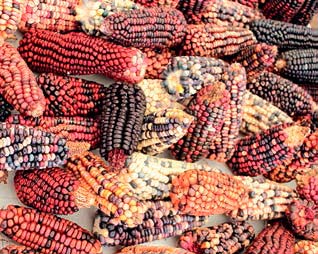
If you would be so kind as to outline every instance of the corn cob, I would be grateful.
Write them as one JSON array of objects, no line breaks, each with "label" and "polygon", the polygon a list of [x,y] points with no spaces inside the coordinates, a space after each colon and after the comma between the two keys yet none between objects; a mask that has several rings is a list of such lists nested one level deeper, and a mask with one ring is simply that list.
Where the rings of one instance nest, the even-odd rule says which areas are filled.
[{"label": "corn cob", "polygon": [[314,84],[317,83],[318,77],[318,73],[317,69],[318,63],[318,50],[314,49],[305,49],[303,50],[292,50],[282,53],[278,58],[276,62],[276,67],[279,74],[298,83],[310,83]]},{"label": "corn cob", "polygon": [[313,84],[300,84],[299,86],[301,87],[310,94],[313,99],[317,104],[318,101],[318,86],[317,86]]},{"label": "corn cob", "polygon": [[121,169],[127,156],[131,155],[137,147],[142,125],[144,114],[146,107],[145,96],[141,88],[137,86],[131,86],[124,84],[116,83],[108,87],[103,104],[101,120],[101,140],[100,153],[114,168]]},{"label": "corn cob", "polygon": [[200,170],[190,170],[179,175],[172,180],[172,186],[170,194],[171,201],[176,209],[179,209],[180,213],[201,216],[226,213],[238,208],[247,200],[247,187],[230,175],[214,172],[208,172]]},{"label": "corn cob", "polygon": [[39,254],[43,253],[41,251],[37,251],[33,250],[30,248],[24,246],[8,245],[1,249],[0,248],[0,253],[3,254]]},{"label": "corn cob", "polygon": [[183,249],[179,248],[170,247],[166,246],[144,246],[138,245],[140,246],[136,246],[126,247],[118,251],[117,254],[128,254],[126,253],[133,254],[160,254],[164,253],[169,254],[194,254],[191,252],[189,252]]},{"label": "corn cob", "polygon": [[61,34],[49,31],[41,30],[34,30],[25,34],[19,45],[18,49],[21,55],[33,70],[39,72],[52,72],[58,74],[76,75],[97,74],[103,74],[110,78],[130,83],[136,83],[142,80],[146,69],[145,57],[143,53],[137,49],[131,48],[126,48],[106,41],[101,38],[93,37],[87,35],[83,33],[78,33],[74,32],[66,34]]},{"label": "corn cob", "polygon": [[294,249],[295,239],[292,233],[286,228],[285,228],[283,224],[279,222],[276,222],[271,225],[269,225],[257,236],[253,242],[248,248],[245,253],[248,254],[267,254],[271,253],[280,254],[294,254]]},{"label": "corn cob", "polygon": [[180,48],[179,55],[195,56],[218,57],[222,57],[234,54],[240,51],[245,47],[252,45],[256,43],[256,39],[251,31],[244,28],[234,27],[227,27],[217,26],[210,24],[201,24],[197,25],[188,25],[186,31],[186,35],[183,43]]},{"label": "corn cob", "polygon": [[43,73],[37,77],[37,82],[41,88],[46,98],[46,109],[44,114],[50,116],[89,116],[99,114],[101,113],[101,101],[104,96],[105,89],[102,84],[85,80],[83,79],[65,76],[61,76],[50,73],[45,74]]},{"label": "corn cob", "polygon": [[284,124],[293,122],[292,118],[269,102],[250,92],[246,90],[244,97],[243,116],[243,120],[240,129],[241,132],[248,134],[255,134],[268,129],[276,125]]},{"label": "corn cob", "polygon": [[233,254],[241,251],[249,245],[255,236],[254,228],[246,222],[227,222],[216,226],[205,228],[199,228],[186,232],[180,237],[179,242],[180,247],[192,252],[196,253],[215,254],[221,254],[225,253],[229,254]]},{"label": "corn cob", "polygon": [[179,0],[134,0],[134,2],[143,6],[148,7],[154,7],[158,6],[159,7],[163,7],[176,8],[178,4]]},{"label": "corn cob", "polygon": [[286,215],[293,232],[302,238],[306,240],[318,241],[318,206],[310,201],[298,199],[299,200],[295,200],[291,203],[286,211]]},{"label": "corn cob", "polygon": [[39,212],[33,209],[24,207],[10,205],[5,209],[1,209],[0,214],[0,219],[1,223],[0,232],[17,242],[31,248],[44,254],[49,254],[54,253],[59,254],[72,253],[76,254],[85,253],[95,254],[102,253],[101,243],[88,231],[82,228],[78,225],[70,221],[55,216],[50,214]]},{"label": "corn cob", "polygon": [[317,169],[315,170],[309,170],[311,171],[304,173],[306,174],[300,174],[296,175],[297,191],[300,197],[309,201],[311,201],[317,205],[318,205],[318,183],[317,185],[318,179],[318,171]]},{"label": "corn cob", "polygon": [[209,3],[209,0],[184,0],[179,2],[177,6],[177,9],[181,11],[186,19],[188,24],[191,24],[200,22],[199,14],[200,16],[200,14]]},{"label": "corn cob", "polygon": [[240,221],[253,220],[267,220],[276,219],[284,217],[285,212],[289,205],[297,196],[296,192],[289,187],[281,184],[264,179],[258,179],[250,177],[240,176],[236,176],[235,179],[243,184],[247,189],[248,200],[238,208],[231,211],[226,214],[232,218],[232,219]]},{"label": "corn cob", "polygon": [[186,22],[181,12],[175,9],[156,7],[151,8],[145,8],[116,13],[106,18],[100,28],[100,32],[106,36],[106,38],[125,46],[159,48],[164,48],[176,46],[180,44],[185,36]]},{"label": "corn cob", "polygon": [[10,115],[12,110],[13,110],[13,107],[8,103],[4,97],[0,94],[0,122],[4,122],[9,115]]},{"label": "corn cob", "polygon": [[67,32],[77,30],[79,30],[79,28],[74,15],[76,5],[79,4],[80,0],[71,0],[45,1],[27,0],[25,6],[25,10],[22,14],[21,21],[19,24],[19,30],[24,32],[28,31],[33,28],[63,32]]},{"label": "corn cob", "polygon": [[257,9],[260,1],[258,0],[231,0],[231,1],[240,3],[240,4],[248,6],[252,8]]},{"label": "corn cob", "polygon": [[195,118],[188,129],[186,135],[171,147],[171,152],[174,157],[179,160],[184,160],[188,162],[194,162],[198,160],[202,157],[206,157],[209,153],[209,149],[214,139],[223,126],[225,113],[230,107],[230,94],[225,88],[225,84],[218,82],[215,84],[202,88],[191,101],[185,111],[189,114],[194,116]]},{"label": "corn cob", "polygon": [[317,12],[318,8],[318,1],[316,0],[304,0],[304,3],[298,12],[293,18],[291,21],[291,23],[307,26]]},{"label": "corn cob", "polygon": [[318,253],[318,243],[313,241],[303,240],[301,240],[296,243],[294,250],[295,250],[295,254],[313,254]]}]

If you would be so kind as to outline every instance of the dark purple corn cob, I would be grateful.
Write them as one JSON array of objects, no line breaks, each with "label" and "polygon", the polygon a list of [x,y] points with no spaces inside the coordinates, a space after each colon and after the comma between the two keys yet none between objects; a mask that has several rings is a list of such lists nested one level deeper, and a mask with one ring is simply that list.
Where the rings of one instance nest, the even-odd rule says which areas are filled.
[{"label": "dark purple corn cob", "polygon": [[318,102],[318,86],[314,84],[300,84],[299,86],[303,88],[303,89],[309,93],[315,102]]},{"label": "dark purple corn cob", "polygon": [[209,2],[209,0],[182,0],[181,2],[180,0],[177,6],[177,9],[181,11],[186,19],[188,24],[195,23],[199,22],[200,20],[199,15],[208,4]]},{"label": "dark purple corn cob", "polygon": [[291,21],[291,23],[307,26],[317,12],[318,8],[318,0],[304,0],[304,3],[298,12],[293,18]]},{"label": "dark purple corn cob", "polygon": [[6,120],[9,115],[10,115],[12,110],[13,110],[13,108],[5,99],[1,94],[0,97],[0,122],[2,122]]}]

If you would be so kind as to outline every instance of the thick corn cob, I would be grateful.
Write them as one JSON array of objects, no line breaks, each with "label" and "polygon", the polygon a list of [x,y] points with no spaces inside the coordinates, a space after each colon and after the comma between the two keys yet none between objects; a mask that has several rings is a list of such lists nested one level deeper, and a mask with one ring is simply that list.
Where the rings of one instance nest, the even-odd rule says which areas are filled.
[{"label": "thick corn cob", "polygon": [[317,205],[318,205],[318,170],[316,169],[305,173],[306,174],[300,174],[296,175],[297,191],[300,196],[300,197],[313,202]]},{"label": "thick corn cob", "polygon": [[82,79],[66,76],[61,76],[51,73],[45,74],[43,73],[37,77],[37,82],[41,88],[46,98],[46,109],[44,114],[50,116],[87,116],[96,115],[101,113],[101,99],[105,96],[104,92],[105,90],[104,85]]},{"label": "thick corn cob", "polygon": [[4,97],[0,94],[0,122],[4,122],[7,118],[9,115],[10,117],[11,112],[13,109],[13,107],[8,103]]},{"label": "thick corn cob", "polygon": [[33,209],[24,207],[10,205],[5,209],[0,209],[0,219],[1,223],[0,232],[17,242],[45,254],[52,254],[50,253],[63,254],[67,253],[82,254],[86,253],[89,254],[102,253],[101,243],[88,231],[82,228],[78,225],[70,221],[55,216],[50,214],[39,212]]},{"label": "thick corn cob", "polygon": [[316,0],[305,0],[304,3],[296,15],[295,15],[291,21],[291,23],[307,26],[317,12],[318,8],[318,1]]},{"label": "thick corn cob", "polygon": [[176,8],[176,7],[178,4],[179,0],[134,0],[134,2],[143,6],[148,7],[154,7],[158,6],[159,7],[163,7]]},{"label": "thick corn cob", "polygon": [[247,187],[230,175],[214,172],[208,172],[200,170],[190,170],[179,175],[172,180],[172,186],[170,194],[170,197],[175,209],[179,209],[180,213],[184,214],[201,215],[205,216],[206,215],[221,214],[239,208],[241,204],[244,204],[248,198],[247,191]]},{"label": "thick corn cob", "polygon": [[0,66],[1,72],[0,91],[4,98],[17,110],[22,114],[30,116],[37,117],[42,115],[45,108],[45,99],[42,90],[37,85],[35,77],[21,57],[18,51],[11,45],[0,40],[0,53],[1,57]]},{"label": "thick corn cob", "polygon": [[186,27],[186,22],[181,12],[175,9],[155,7],[151,8],[145,8],[116,13],[106,18],[100,28],[100,32],[104,34],[106,38],[125,46],[159,48],[164,48],[176,46],[180,44],[184,38]]},{"label": "thick corn cob", "polygon": [[227,222],[222,224],[211,227],[205,228],[199,228],[186,232],[180,237],[179,242],[180,247],[192,252],[196,253],[215,254],[221,254],[225,253],[229,254],[233,254],[241,251],[249,245],[255,236],[254,228],[246,222]]},{"label": "thick corn cob", "polygon": [[140,246],[136,246],[126,247],[118,251],[117,254],[162,254],[162,253],[169,254],[193,254],[193,253],[180,248],[177,248],[165,246],[144,246],[138,245]]},{"label": "thick corn cob", "polygon": [[206,157],[209,153],[209,149],[217,133],[219,133],[223,125],[225,113],[226,113],[230,106],[230,94],[225,88],[225,84],[218,82],[212,85],[208,86],[201,89],[190,102],[185,111],[189,114],[194,116],[195,118],[188,129],[186,135],[170,148],[173,156],[179,160],[184,160],[188,162],[194,162],[198,160],[202,157]]},{"label": "thick corn cob", "polygon": [[36,251],[30,248],[23,246],[9,245],[5,247],[1,249],[0,248],[0,253],[3,254],[39,254],[44,253],[40,251]]},{"label": "thick corn cob", "polygon": [[300,84],[299,86],[301,87],[310,94],[313,99],[317,104],[318,101],[318,86],[317,86],[314,84]]},{"label": "thick corn cob", "polygon": [[142,80],[145,72],[146,66],[145,57],[143,53],[137,49],[133,48],[127,48],[108,42],[101,38],[93,37],[87,35],[83,33],[78,33],[74,32],[66,34],[61,34],[49,31],[41,30],[33,30],[25,34],[19,45],[18,49],[21,55],[33,70],[39,72],[53,72],[57,74],[72,74],[76,75],[97,74],[103,74],[110,78],[130,83],[136,83]]},{"label": "thick corn cob", "polygon": [[142,125],[144,114],[146,107],[145,96],[141,88],[137,86],[130,86],[125,84],[116,83],[110,86],[109,86],[105,94],[105,98],[103,101],[103,110],[101,118],[101,139],[100,154],[114,167],[119,169],[123,167],[126,157],[132,154],[137,147]]},{"label": "thick corn cob", "polygon": [[296,242],[295,246],[294,251],[295,249],[295,254],[314,254],[318,253],[318,243],[313,241],[303,240]]},{"label": "thick corn cob", "polygon": [[279,222],[276,222],[271,225],[269,225],[259,234],[248,248],[245,253],[248,254],[268,254],[272,253],[279,254],[294,254],[294,249],[295,239],[293,235],[289,230],[285,228],[283,224]]}]

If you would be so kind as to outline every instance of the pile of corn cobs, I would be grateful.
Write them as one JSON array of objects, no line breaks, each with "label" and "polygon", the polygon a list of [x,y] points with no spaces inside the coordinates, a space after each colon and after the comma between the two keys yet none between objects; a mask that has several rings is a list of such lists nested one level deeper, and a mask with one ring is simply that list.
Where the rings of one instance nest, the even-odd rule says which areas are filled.
[{"label": "pile of corn cobs", "polygon": [[[122,249],[117,253],[163,253],[234,254],[245,249],[245,253],[318,253],[318,30],[306,27],[318,9],[318,0],[222,0],[99,0],[95,1],[65,0],[2,0],[0,4],[0,181],[6,181],[8,171],[15,171],[14,182],[17,195],[21,202],[32,208],[12,205],[0,210],[0,232],[21,245],[7,245],[0,253],[95,254],[102,252],[102,246],[131,246]],[[85,207],[98,207],[92,233],[74,223],[56,216],[72,214]],[[179,248],[136,245],[142,243],[167,238],[180,235]],[[109,87],[71,75],[101,74],[115,81]],[[227,215],[233,221],[210,227],[204,227],[208,217],[217,214]],[[226,174],[210,166],[201,158],[226,163],[235,175]],[[253,227],[247,221],[265,220],[267,225],[256,237]],[[10,44],[17,29],[24,34],[17,49]],[[295,191],[282,184],[296,179],[297,187]],[[167,151],[175,160],[154,156]],[[89,151],[99,148],[100,156]]]}]

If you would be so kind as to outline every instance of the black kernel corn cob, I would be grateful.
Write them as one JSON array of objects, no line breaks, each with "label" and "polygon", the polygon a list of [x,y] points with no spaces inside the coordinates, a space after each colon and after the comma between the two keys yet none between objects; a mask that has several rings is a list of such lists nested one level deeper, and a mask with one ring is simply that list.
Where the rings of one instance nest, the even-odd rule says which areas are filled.
[{"label": "black kernel corn cob", "polygon": [[143,6],[148,7],[154,7],[158,6],[159,7],[163,7],[176,8],[176,7],[178,4],[179,0],[134,0],[134,2]]},{"label": "black kernel corn cob", "polygon": [[162,7],[153,7],[151,8],[145,8],[116,13],[104,19],[103,23],[100,28],[100,32],[105,35],[107,39],[128,47],[137,47],[146,48],[144,47],[153,48],[167,48],[179,45],[182,41],[184,39],[186,27],[186,21],[182,13],[179,10]]},{"label": "black kernel corn cob", "polygon": [[318,253],[318,242],[311,241],[307,240],[299,240],[295,245],[295,249],[294,247],[295,253],[296,254],[313,254]]},{"label": "black kernel corn cob", "polygon": [[199,18],[198,18],[200,14],[207,5],[209,2],[209,0],[184,0],[179,2],[177,6],[177,9],[181,11],[186,19],[188,24],[196,23],[199,22]]},{"label": "black kernel corn cob", "polygon": [[44,252],[38,251],[36,251],[30,248],[23,246],[12,245],[8,245],[1,249],[0,248],[0,253],[3,254],[40,254]]},{"label": "black kernel corn cob", "polygon": [[4,122],[6,119],[11,113],[11,112],[13,109],[12,105],[8,103],[2,95],[0,95],[0,122]]},{"label": "black kernel corn cob", "polygon": [[291,23],[307,26],[317,12],[318,8],[318,1],[316,0],[304,0],[304,3],[298,12],[293,18],[291,21]]},{"label": "black kernel corn cob", "polygon": [[127,85],[128,84],[115,83],[107,88],[103,102],[103,108],[101,119],[101,141],[100,152],[103,157],[116,168],[122,168],[127,156],[131,155],[137,147],[138,143],[146,107],[145,95],[140,87]]},{"label": "black kernel corn cob", "polygon": [[317,86],[314,84],[300,84],[299,86],[301,87],[310,94],[313,99],[317,104],[318,101],[318,86]]},{"label": "black kernel corn cob", "polygon": [[230,254],[238,253],[244,249],[251,243],[255,236],[254,228],[246,222],[225,222],[225,223],[211,227],[205,228],[197,228],[186,232],[180,237],[179,242],[180,247],[187,250],[198,254],[202,253],[209,254],[221,254],[225,253]]}]

